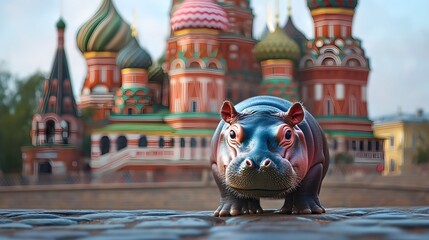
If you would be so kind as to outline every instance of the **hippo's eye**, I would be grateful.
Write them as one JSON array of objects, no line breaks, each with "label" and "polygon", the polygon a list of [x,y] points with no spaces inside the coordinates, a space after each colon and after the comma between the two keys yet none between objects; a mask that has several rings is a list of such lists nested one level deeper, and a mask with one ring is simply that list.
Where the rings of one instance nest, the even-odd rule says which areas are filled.
[{"label": "hippo's eye", "polygon": [[236,134],[234,130],[231,130],[229,133],[231,139],[235,139],[236,138]]},{"label": "hippo's eye", "polygon": [[285,138],[288,140],[290,140],[292,136],[292,131],[291,130],[287,130],[285,134]]}]

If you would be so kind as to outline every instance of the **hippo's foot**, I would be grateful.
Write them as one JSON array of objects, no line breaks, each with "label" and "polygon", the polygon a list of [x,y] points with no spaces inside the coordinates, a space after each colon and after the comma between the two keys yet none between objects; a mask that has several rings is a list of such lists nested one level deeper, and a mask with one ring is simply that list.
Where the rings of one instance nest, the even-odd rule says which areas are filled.
[{"label": "hippo's foot", "polygon": [[291,214],[318,214],[325,213],[325,210],[320,203],[318,196],[320,186],[322,179],[322,175],[323,169],[322,164],[317,164],[311,168],[308,172],[306,176],[301,183],[299,188],[294,192],[286,196],[284,205],[279,211],[280,213]]},{"label": "hippo's foot", "polygon": [[228,198],[221,198],[219,206],[214,212],[214,216],[218,217],[221,216],[233,216],[245,214],[263,213],[263,209],[261,208],[259,199],[242,199],[230,197],[226,197]]},{"label": "hippo's foot", "polygon": [[280,213],[287,214],[318,214],[325,213],[325,209],[321,205],[317,195],[316,194],[314,195],[304,196],[296,194],[295,196],[288,196],[285,200],[285,202],[283,206],[279,211]]}]

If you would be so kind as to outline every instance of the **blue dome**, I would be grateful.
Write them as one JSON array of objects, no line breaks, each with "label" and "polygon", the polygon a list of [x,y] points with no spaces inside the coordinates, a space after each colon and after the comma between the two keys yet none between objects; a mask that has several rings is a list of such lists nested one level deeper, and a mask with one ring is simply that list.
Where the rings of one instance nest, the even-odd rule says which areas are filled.
[{"label": "blue dome", "polygon": [[151,57],[146,50],[145,50],[141,47],[140,46],[136,38],[134,36],[130,41],[119,53],[116,60],[117,65],[122,69],[127,68],[134,68],[147,69],[152,65],[152,61]]}]

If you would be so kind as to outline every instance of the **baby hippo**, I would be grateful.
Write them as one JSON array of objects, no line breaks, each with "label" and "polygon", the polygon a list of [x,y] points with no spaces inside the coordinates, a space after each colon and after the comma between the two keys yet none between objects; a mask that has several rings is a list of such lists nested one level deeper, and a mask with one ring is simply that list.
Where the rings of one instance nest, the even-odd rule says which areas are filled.
[{"label": "baby hippo", "polygon": [[214,216],[223,216],[256,213],[262,213],[263,210],[260,205],[260,198],[285,198],[284,204],[279,211],[281,213],[312,214],[318,214],[326,212],[318,198],[322,181],[327,171],[329,162],[329,154],[326,138],[323,131],[315,119],[304,109],[300,103],[292,103],[280,98],[268,96],[258,96],[246,100],[234,106],[231,102],[225,101],[221,108],[221,116],[223,120],[219,124],[212,139],[212,151],[211,162],[213,175],[220,191],[221,198],[219,207],[214,212]]}]

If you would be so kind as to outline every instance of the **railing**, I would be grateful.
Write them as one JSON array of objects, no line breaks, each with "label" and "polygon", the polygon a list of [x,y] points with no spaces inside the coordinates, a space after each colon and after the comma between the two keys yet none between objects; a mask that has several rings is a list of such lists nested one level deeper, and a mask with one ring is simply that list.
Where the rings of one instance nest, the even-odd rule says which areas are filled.
[{"label": "railing", "polygon": [[352,154],[355,158],[356,160],[370,161],[374,161],[378,162],[379,161],[383,161],[384,157],[384,156],[383,152],[362,151],[361,151],[355,151],[357,152],[352,152]]}]

